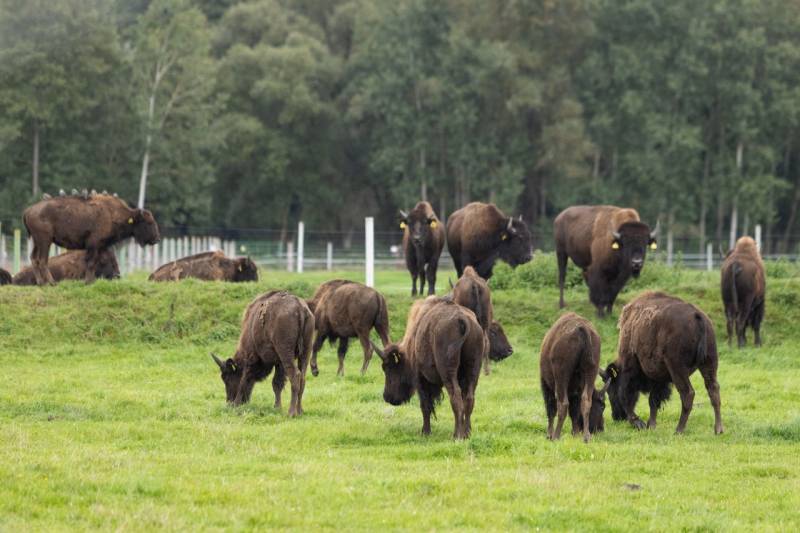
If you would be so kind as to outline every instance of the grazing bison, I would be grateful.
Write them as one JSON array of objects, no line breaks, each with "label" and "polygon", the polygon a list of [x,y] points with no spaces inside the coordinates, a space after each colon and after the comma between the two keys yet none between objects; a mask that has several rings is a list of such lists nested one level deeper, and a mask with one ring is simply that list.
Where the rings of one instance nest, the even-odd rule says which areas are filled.
[{"label": "grazing bison", "polygon": [[745,327],[749,325],[753,328],[756,347],[761,345],[760,327],[764,316],[765,308],[765,271],[758,248],[754,240],[749,237],[741,237],[737,242],[735,248],[728,255],[723,263],[721,271],[721,292],[726,314],[728,342],[730,346],[734,328],[739,348],[746,345]]},{"label": "grazing bison", "polygon": [[0,285],[11,284],[12,282],[12,278],[11,274],[7,271],[1,268],[0,269]]},{"label": "grazing bison", "polygon": [[429,295],[435,294],[436,277],[439,259],[444,245],[445,237],[444,227],[438,219],[430,203],[421,201],[409,212],[400,211],[401,218],[400,227],[404,229],[403,242],[403,248],[406,264],[412,278],[412,296],[417,295],[417,278],[420,278],[419,294],[423,294],[427,277]]},{"label": "grazing bison", "polygon": [[[71,250],[49,259],[47,267],[55,282],[66,280],[81,280],[86,279],[86,273],[87,263],[85,250]],[[108,248],[99,251],[97,255],[96,266],[94,273],[94,278],[111,279],[116,279],[120,277],[119,266],[114,251]],[[22,269],[13,279],[14,285],[37,285],[34,267],[29,266]]]},{"label": "grazing bison", "polygon": [[447,390],[455,418],[454,439],[469,438],[471,431],[471,417],[481,364],[487,344],[485,335],[473,312],[449,300],[430,297],[414,304],[410,312],[405,336],[399,344],[391,344],[382,349],[373,343],[373,347],[382,360],[382,367],[385,374],[384,400],[393,405],[400,405],[409,401],[415,392],[419,395],[420,405],[423,417],[422,434],[430,435],[430,417],[435,411],[435,406],[440,400],[443,387]]},{"label": "grazing bison", "polygon": [[[594,383],[599,371],[601,343],[599,335],[591,322],[571,312],[560,317],[545,335],[541,348],[540,363],[540,376],[542,392],[548,418],[548,439],[559,440],[565,418],[569,413],[572,423],[572,433],[576,434],[582,429],[584,441],[588,442],[591,434],[604,430],[603,414],[605,407],[605,397],[610,381],[606,380],[603,389],[599,391],[595,390]],[[558,420],[554,431],[553,422],[557,413]]]},{"label": "grazing bison", "polygon": [[379,292],[362,284],[345,280],[332,280],[320,286],[312,299],[307,302],[315,317],[316,337],[312,348],[311,369],[313,375],[318,376],[317,355],[326,339],[333,343],[339,341],[338,353],[339,363],[337,375],[344,376],[344,360],[348,347],[349,338],[358,337],[364,351],[364,360],[361,371],[362,375],[366,372],[372,356],[372,348],[369,337],[373,327],[380,337],[384,346],[390,344],[388,313],[385,299]]},{"label": "grazing bison", "polygon": [[288,416],[302,415],[302,397],[305,385],[305,377],[314,329],[314,317],[304,301],[284,291],[271,291],[257,297],[247,308],[243,317],[240,339],[234,356],[224,361],[212,353],[212,357],[219,367],[226,390],[227,401],[235,405],[249,402],[254,384],[266,378],[274,368],[275,372],[272,382],[275,399],[275,408],[281,408],[281,394],[287,376],[290,382],[292,395]]},{"label": "grazing bison", "polygon": [[527,226],[520,218],[507,217],[493,204],[473,202],[454,212],[447,221],[447,240],[448,248],[460,278],[465,266],[473,266],[479,276],[487,280],[491,277],[495,262],[499,258],[514,267],[532,260],[532,238]]},{"label": "grazing bison", "polygon": [[490,359],[501,360],[511,355],[513,351],[501,326],[493,318],[493,308],[491,300],[491,292],[485,280],[480,277],[472,266],[467,266],[464,270],[462,275],[453,288],[453,300],[458,304],[468,308],[474,312],[479,323],[489,339],[490,349],[485,353],[484,368],[485,374],[490,375]]},{"label": "grazing bison", "polygon": [[160,239],[158,226],[150,211],[131,208],[123,200],[108,194],[85,194],[80,196],[62,196],[44,199],[29,207],[23,212],[23,221],[34,244],[31,256],[37,284],[51,284],[55,281],[47,268],[49,247],[52,243],[71,250],[86,250],[86,282],[93,282],[100,251],[132,236],[142,246],[157,243]]},{"label": "grazing bison", "polygon": [[700,309],[679,299],[660,292],[645,292],[623,308],[618,324],[620,332],[618,358],[600,373],[604,380],[611,378],[609,390],[613,419],[618,420],[626,419],[638,430],[646,426],[634,411],[640,392],[649,392],[650,417],[646,427],[655,428],[658,409],[670,396],[672,382],[680,394],[683,409],[675,432],[683,433],[694,402],[694,391],[689,378],[696,369],[701,372],[715,415],[715,434],[724,432],[720,412],[720,396],[717,376],[718,357],[713,324]]},{"label": "grazing bison", "polygon": [[568,258],[581,268],[589,289],[590,300],[597,309],[598,316],[603,317],[605,313],[610,313],[617,295],[631,276],[638,277],[644,265],[647,247],[656,248],[657,225],[653,232],[641,221],[636,210],[611,206],[573,206],[562,211],[555,219],[554,226],[560,295],[559,306],[564,307],[564,284]]},{"label": "grazing bison", "polygon": [[187,278],[194,278],[207,281],[220,281],[237,282],[258,281],[258,270],[256,265],[249,257],[232,259],[227,257],[220,251],[202,253],[182,258],[163,265],[151,274],[149,278],[150,281],[176,281]]}]

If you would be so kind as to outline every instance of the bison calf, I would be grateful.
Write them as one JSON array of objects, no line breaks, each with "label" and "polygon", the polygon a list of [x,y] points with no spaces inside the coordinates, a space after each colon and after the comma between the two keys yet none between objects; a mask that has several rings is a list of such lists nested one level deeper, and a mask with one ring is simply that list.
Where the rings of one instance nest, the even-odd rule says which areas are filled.
[{"label": "bison calf", "polygon": [[435,286],[439,259],[445,242],[445,230],[429,202],[421,201],[409,212],[400,211],[400,226],[404,231],[402,242],[406,265],[412,277],[412,296],[417,295],[417,278],[421,279],[419,293],[424,293],[426,277],[428,282],[428,295],[435,294]]},{"label": "bison calf", "polygon": [[[604,430],[603,414],[605,407],[605,397],[610,381],[606,380],[603,389],[599,391],[595,390],[594,383],[598,374],[601,345],[599,334],[590,322],[576,314],[570,312],[560,317],[545,335],[541,348],[540,363],[540,377],[542,392],[548,418],[548,439],[559,440],[565,418],[569,413],[572,423],[572,433],[576,434],[582,430],[584,441],[588,442],[591,434]],[[559,417],[554,431],[553,424],[555,415]]]},{"label": "bison calf", "polygon": [[618,357],[601,374],[604,379],[612,379],[608,390],[612,408],[612,415],[615,420],[627,419],[636,429],[645,429],[645,423],[634,413],[640,392],[649,393],[650,417],[646,427],[655,428],[658,409],[669,398],[673,382],[680,395],[683,410],[675,432],[683,433],[692,408],[695,394],[689,378],[696,369],[701,372],[715,415],[715,434],[724,432],[720,411],[720,396],[717,378],[718,357],[713,325],[710,320],[700,309],[680,299],[658,292],[645,292],[624,307],[619,320],[620,331]]},{"label": "bison calf", "polygon": [[258,281],[258,270],[256,265],[249,257],[232,259],[227,257],[220,251],[202,253],[182,258],[163,265],[151,274],[149,278],[150,281],[177,281],[181,279],[194,278],[206,281],[216,281],[239,282]]},{"label": "bison calf", "polygon": [[752,238],[744,236],[738,240],[735,247],[723,263],[721,270],[721,292],[726,314],[728,342],[730,346],[733,331],[735,330],[739,348],[746,345],[745,329],[748,325],[752,327],[755,337],[754,341],[756,346],[761,346],[760,329],[765,310],[765,269],[756,243]]},{"label": "bison calf", "polygon": [[362,375],[366,372],[372,356],[372,348],[369,337],[373,327],[380,337],[384,346],[390,343],[388,313],[385,299],[379,292],[362,284],[345,280],[332,280],[320,286],[312,299],[307,302],[315,317],[316,337],[312,348],[311,371],[314,376],[318,376],[317,355],[326,339],[332,343],[339,340],[338,353],[339,364],[337,375],[344,376],[344,361],[350,338],[358,337],[364,351],[364,360],[361,371]]},{"label": "bison calf", "polygon": [[[58,282],[66,280],[82,280],[87,278],[86,271],[89,267],[87,259],[87,252],[83,250],[73,250],[58,255],[49,259],[47,267],[54,281]],[[112,249],[103,249],[98,252],[94,265],[94,272],[92,278],[115,279],[120,277],[119,265]],[[13,279],[14,285],[37,285],[34,266],[29,266],[22,269]]]},{"label": "bison calf", "polygon": [[256,298],[247,308],[243,317],[239,342],[234,356],[224,361],[212,353],[212,357],[219,367],[226,390],[227,401],[235,405],[249,402],[254,384],[264,379],[275,369],[272,383],[275,396],[275,408],[281,408],[281,394],[287,376],[290,382],[292,396],[288,415],[295,416],[302,414],[302,397],[305,385],[305,377],[314,329],[314,317],[304,301],[284,291],[271,291]]},{"label": "bison calf", "polygon": [[373,344],[375,350],[382,360],[382,367],[385,375],[384,400],[393,405],[400,405],[409,401],[415,392],[419,395],[420,406],[423,417],[422,434],[430,434],[430,418],[441,398],[442,388],[447,390],[455,419],[454,438],[461,439],[469,437],[471,432],[471,419],[481,364],[486,347],[486,338],[473,312],[451,301],[433,298],[429,298],[413,305],[409,315],[405,336],[399,344],[391,344],[382,350]]}]

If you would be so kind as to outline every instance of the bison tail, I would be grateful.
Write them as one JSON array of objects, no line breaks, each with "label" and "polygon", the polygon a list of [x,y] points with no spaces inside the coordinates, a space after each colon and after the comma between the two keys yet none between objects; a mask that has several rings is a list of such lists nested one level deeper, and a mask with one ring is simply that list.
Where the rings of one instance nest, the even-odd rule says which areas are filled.
[{"label": "bison tail", "polygon": [[377,309],[374,321],[374,327],[381,339],[385,346],[390,343],[388,312],[386,301],[376,290],[376,305]]},{"label": "bison tail", "polygon": [[478,285],[472,282],[471,289],[471,294],[472,306],[471,306],[474,310],[477,319],[481,326],[484,330],[488,331],[489,325],[488,316],[484,316],[485,311],[482,309],[481,302]]},{"label": "bison tail", "polygon": [[586,329],[584,325],[579,325],[576,329],[580,336],[582,345],[580,355],[580,359],[585,358],[591,360],[591,342],[588,331]]},{"label": "bison tail", "polygon": [[735,315],[738,315],[738,298],[736,278],[738,274],[742,272],[742,267],[738,262],[734,262],[731,269],[731,275],[730,279],[731,283],[731,292],[733,308]]},{"label": "bison tail", "polygon": [[700,313],[695,312],[694,316],[698,327],[698,342],[695,355],[695,366],[701,366],[705,361],[708,354],[707,350],[708,336],[707,328],[704,320]]}]

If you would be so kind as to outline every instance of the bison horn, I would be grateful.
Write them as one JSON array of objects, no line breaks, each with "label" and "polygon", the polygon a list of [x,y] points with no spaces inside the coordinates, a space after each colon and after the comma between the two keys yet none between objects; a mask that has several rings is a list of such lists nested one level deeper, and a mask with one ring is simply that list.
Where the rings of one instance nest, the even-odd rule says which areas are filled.
[{"label": "bison horn", "polygon": [[399,210],[401,217],[405,219],[408,218],[408,213],[402,210]]},{"label": "bison horn", "polygon": [[614,239],[618,240],[621,238],[621,234],[617,231],[616,230],[612,230],[612,232],[611,232]]},{"label": "bison horn", "polygon": [[212,352],[210,354],[213,359],[216,363],[219,366],[220,370],[224,370],[225,366],[225,363],[221,360]]},{"label": "bison horn", "polygon": [[46,200],[51,199],[51,195],[50,195],[47,193],[43,193],[42,198],[44,200]]},{"label": "bison horn", "polygon": [[521,223],[523,220],[523,216],[521,213],[518,217],[518,219]]},{"label": "bison horn", "polygon": [[650,233],[650,237],[651,239],[655,239],[659,232],[660,226],[660,220],[657,220],[656,226],[654,230]]},{"label": "bison horn", "polygon": [[380,359],[384,361],[386,360],[386,356],[382,349],[377,345],[374,341],[370,340],[370,343],[372,347],[375,352],[380,358]]},{"label": "bison horn", "polygon": [[455,289],[454,288],[454,285],[450,277],[448,277],[448,282],[451,290]]}]

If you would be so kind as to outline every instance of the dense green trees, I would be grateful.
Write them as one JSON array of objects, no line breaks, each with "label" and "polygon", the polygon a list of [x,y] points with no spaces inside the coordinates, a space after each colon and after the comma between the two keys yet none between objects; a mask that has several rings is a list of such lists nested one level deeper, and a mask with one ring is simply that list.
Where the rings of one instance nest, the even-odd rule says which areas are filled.
[{"label": "dense green trees", "polygon": [[670,232],[692,238],[696,248],[711,239],[726,246],[732,226],[740,233],[761,222],[769,247],[783,251],[796,246],[800,207],[800,4],[778,0],[713,0],[709,2],[637,0],[331,0],[323,3],[309,0],[137,0],[0,0],[0,219],[11,223],[40,190],[79,187],[116,190],[131,201],[144,201],[167,227],[233,227],[292,228],[301,217],[311,227],[344,232],[360,226],[363,214],[376,214],[381,227],[393,226],[396,211],[426,197],[444,215],[471,199],[492,200],[545,229],[555,212],[572,203],[609,202],[636,206],[648,220],[660,219]]}]

